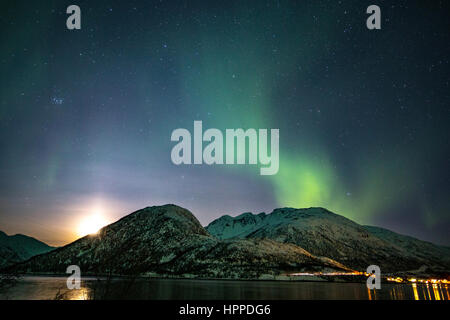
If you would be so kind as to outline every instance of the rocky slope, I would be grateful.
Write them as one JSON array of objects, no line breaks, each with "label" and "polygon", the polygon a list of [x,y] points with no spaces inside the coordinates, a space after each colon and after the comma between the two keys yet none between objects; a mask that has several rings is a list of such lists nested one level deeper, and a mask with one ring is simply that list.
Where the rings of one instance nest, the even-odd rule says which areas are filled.
[{"label": "rocky slope", "polygon": [[0,230],[0,267],[26,260],[36,255],[48,252],[54,249],[54,247],[49,246],[46,244],[31,237],[19,234],[11,236],[9,236]]},{"label": "rocky slope", "polygon": [[246,213],[236,217],[224,216],[210,223],[206,228],[210,233],[220,239],[269,239],[284,243],[294,244],[317,256],[325,256],[333,259],[349,267],[363,271],[371,264],[380,265],[382,272],[393,272],[426,268],[436,270],[450,270],[450,249],[408,237],[380,228],[362,226],[342,216],[333,213],[323,208],[295,209],[290,208],[275,209],[271,214],[262,213],[257,215]]},{"label": "rocky slope", "polygon": [[84,274],[157,274],[165,276],[202,277],[209,278],[258,278],[270,275],[278,275],[285,272],[350,270],[343,265],[332,260],[315,256],[293,244],[276,242],[272,240],[244,239],[221,240],[209,234],[189,211],[174,205],[150,207],[135,212],[100,230],[98,234],[84,237],[66,246],[46,254],[34,257],[13,267],[16,272],[64,273],[67,267],[72,264],[79,265]]},{"label": "rocky slope", "polygon": [[418,260],[425,261],[424,266],[442,266],[448,270],[450,265],[450,247],[436,245],[430,242],[424,241],[408,236],[399,234],[383,228],[371,226],[363,226],[370,233],[402,251],[402,254],[407,257]]}]

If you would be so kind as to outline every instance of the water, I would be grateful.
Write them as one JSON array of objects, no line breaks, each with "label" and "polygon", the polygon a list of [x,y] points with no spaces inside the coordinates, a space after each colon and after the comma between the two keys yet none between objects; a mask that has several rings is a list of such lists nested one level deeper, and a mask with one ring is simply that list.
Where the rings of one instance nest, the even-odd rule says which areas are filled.
[{"label": "water", "polygon": [[262,300],[333,299],[352,299],[413,300],[450,300],[450,290],[447,285],[399,284],[383,284],[380,290],[368,290],[364,283],[307,282],[253,281],[200,280],[160,279],[136,279],[132,280],[120,279],[111,280],[91,278],[83,278],[81,289],[77,290],[68,290],[66,284],[66,278],[60,277],[23,277],[15,286],[5,291],[0,292],[0,299],[41,300],[54,300],[58,299],[75,300],[98,299],[142,299],[181,300],[185,299],[200,300],[225,300],[229,299],[240,300]]}]

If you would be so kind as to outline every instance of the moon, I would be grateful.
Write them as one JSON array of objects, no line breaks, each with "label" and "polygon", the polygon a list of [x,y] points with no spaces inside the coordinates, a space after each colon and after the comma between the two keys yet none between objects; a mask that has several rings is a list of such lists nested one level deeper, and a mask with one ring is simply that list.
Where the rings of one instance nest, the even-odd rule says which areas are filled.
[{"label": "moon", "polygon": [[83,236],[97,234],[99,230],[103,227],[108,223],[104,217],[100,214],[94,214],[85,218],[79,223],[78,230],[78,235],[81,237],[85,237]]}]

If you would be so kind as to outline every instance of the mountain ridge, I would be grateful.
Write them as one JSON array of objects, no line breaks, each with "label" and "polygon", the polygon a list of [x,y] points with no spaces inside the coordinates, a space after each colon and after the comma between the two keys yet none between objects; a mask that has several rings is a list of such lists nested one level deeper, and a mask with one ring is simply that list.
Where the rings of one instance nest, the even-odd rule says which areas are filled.
[{"label": "mountain ridge", "polygon": [[32,237],[22,234],[8,235],[4,232],[0,230],[0,267],[2,267],[22,261],[27,260],[33,256],[48,252],[56,248],[51,246],[50,246],[43,242]]},{"label": "mountain ridge", "polygon": [[78,265],[84,274],[130,274],[187,277],[245,279],[253,279],[270,276],[277,276],[283,273],[298,271],[352,271],[343,265],[332,260],[314,256],[302,248],[291,244],[282,244],[269,239],[219,240],[208,233],[190,211],[174,205],[166,205],[145,208],[134,212],[103,228],[95,235],[90,235],[49,253],[37,256],[14,266],[15,271],[26,273],[64,273],[68,265]]},{"label": "mountain ridge", "polygon": [[400,235],[386,229],[360,225],[349,219],[322,208],[308,208],[304,209],[286,208],[275,209],[269,214],[264,213],[254,214],[247,212],[234,217],[226,215],[214,220],[205,228],[189,210],[172,204],[167,205],[147,207],[136,211],[103,228],[96,234],[83,237],[65,246],[31,258],[9,268],[22,273],[64,273],[68,265],[79,265],[84,274],[149,275],[165,277],[246,279],[274,278],[292,273],[313,272],[344,272],[365,271],[368,266],[374,264],[379,265],[383,273],[404,272],[415,270],[448,274],[450,257],[448,249],[410,237]]},{"label": "mountain ridge", "polygon": [[206,228],[211,234],[221,239],[246,239],[250,238],[265,239],[270,239],[284,243],[293,243],[305,249],[315,255],[326,256],[355,269],[362,270],[370,264],[379,265],[384,271],[391,272],[404,271],[406,268],[412,270],[425,267],[443,269],[448,270],[450,265],[450,248],[437,245],[407,236],[401,235],[386,229],[360,225],[349,219],[323,208],[317,207],[299,209],[286,207],[276,209],[269,213],[239,215],[235,217],[225,215],[211,222]]}]

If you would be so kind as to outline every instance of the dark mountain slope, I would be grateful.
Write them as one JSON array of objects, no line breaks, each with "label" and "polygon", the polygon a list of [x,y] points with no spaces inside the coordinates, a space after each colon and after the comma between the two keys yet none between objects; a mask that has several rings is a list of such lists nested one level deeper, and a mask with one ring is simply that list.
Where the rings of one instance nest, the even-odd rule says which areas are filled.
[{"label": "dark mountain slope", "polygon": [[408,236],[399,234],[384,228],[369,226],[363,226],[370,233],[402,251],[405,256],[426,261],[426,265],[447,265],[447,268],[450,264],[450,247],[436,245],[430,242],[424,241]]},{"label": "dark mountain slope", "polygon": [[0,267],[15,263],[26,260],[32,257],[39,254],[46,253],[54,249],[54,247],[49,246],[46,244],[31,237],[19,234],[11,236],[6,235],[4,232],[0,231]]},{"label": "dark mountain slope", "polygon": [[67,267],[72,264],[79,265],[83,274],[157,274],[167,276],[183,276],[233,278],[256,278],[266,275],[277,275],[286,271],[347,270],[344,266],[329,259],[319,258],[292,244],[284,244],[269,240],[220,240],[210,235],[189,211],[174,205],[150,207],[135,212],[104,228],[96,235],[87,236],[72,243],[47,254],[35,257],[13,267],[18,272],[64,273]]}]

